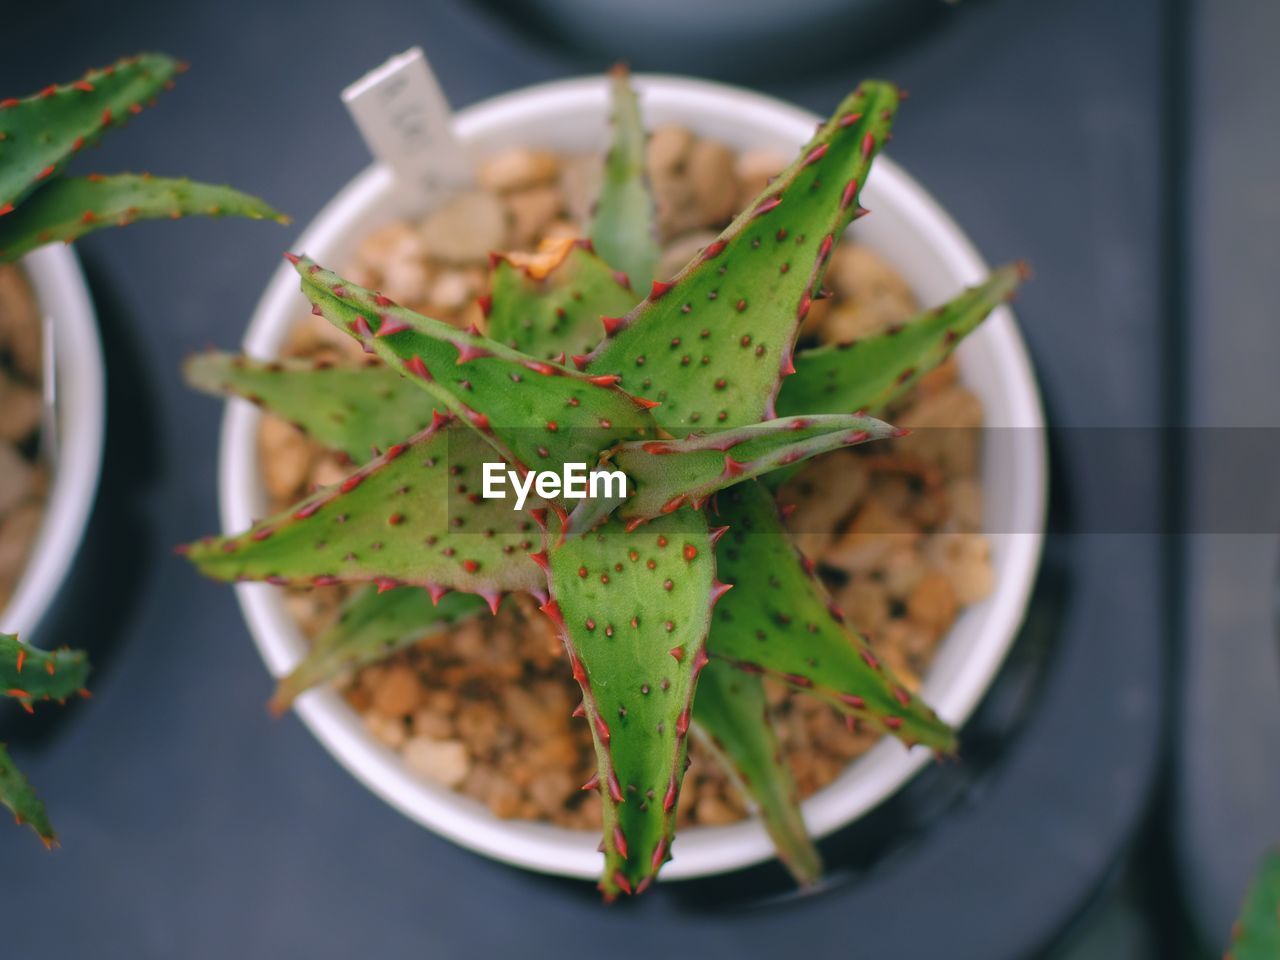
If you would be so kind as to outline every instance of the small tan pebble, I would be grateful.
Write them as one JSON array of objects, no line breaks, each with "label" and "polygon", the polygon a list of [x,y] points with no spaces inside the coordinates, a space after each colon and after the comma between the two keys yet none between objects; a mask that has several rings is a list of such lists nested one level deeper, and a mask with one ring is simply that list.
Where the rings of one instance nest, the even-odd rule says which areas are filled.
[{"label": "small tan pebble", "polygon": [[500,249],[506,236],[506,212],[500,200],[486,191],[469,191],[457,195],[448,201],[425,220],[419,229],[428,256],[449,264],[459,265],[485,262],[490,251]]},{"label": "small tan pebble", "polygon": [[973,477],[960,477],[951,481],[947,486],[946,495],[949,506],[949,519],[952,529],[961,532],[969,533],[978,531],[982,527],[983,505],[983,496],[981,483]]},{"label": "small tan pebble", "polygon": [[647,166],[652,177],[668,177],[678,172],[686,162],[694,145],[695,138],[692,132],[686,128],[673,125],[664,125],[654,129],[647,143]]},{"label": "small tan pebble", "polygon": [[379,681],[372,691],[372,701],[374,709],[387,716],[402,717],[412,714],[420,705],[423,697],[423,686],[416,671],[406,664],[397,662],[387,666]]},{"label": "small tan pebble", "polygon": [[[956,385],[946,389],[942,389],[926,395],[917,395],[916,402],[905,407],[897,417],[897,423],[921,431],[936,428],[979,428],[982,424],[982,405],[976,395],[961,386]],[[900,443],[904,449],[908,445]],[[904,441],[912,438],[905,436]]]},{"label": "small tan pebble", "polygon": [[700,230],[685,234],[672,240],[666,244],[659,259],[656,272],[659,278],[669,278],[674,276],[702,250],[716,239],[717,233],[707,230]]},{"label": "small tan pebble", "polygon": [[553,813],[562,808],[567,800],[571,797],[579,785],[574,783],[565,767],[543,769],[534,775],[528,785],[527,792],[530,798],[541,813]]},{"label": "small tan pebble", "polygon": [[563,196],[555,186],[540,186],[509,194],[505,199],[510,218],[508,246],[520,250],[534,247],[549,225],[556,220],[564,207]]},{"label": "small tan pebble", "polygon": [[508,819],[516,816],[522,804],[521,792],[518,786],[509,780],[499,779],[493,782],[483,799],[486,804],[494,815],[504,819]]},{"label": "small tan pebble", "polygon": [[834,540],[842,523],[856,508],[868,489],[870,478],[860,457],[848,450],[839,450],[825,455],[785,484],[778,495],[779,503],[795,505],[794,511],[786,522],[798,548],[807,556],[816,561],[821,558]]},{"label": "small tan pebble", "polygon": [[0,516],[5,515],[23,501],[34,493],[36,476],[32,466],[13,446],[0,440]]},{"label": "small tan pebble", "polygon": [[359,714],[364,715],[370,708],[370,697],[367,691],[358,686],[349,686],[342,690],[342,695],[350,707]]},{"label": "small tan pebble", "polygon": [[268,414],[263,416],[259,430],[259,448],[266,488],[271,496],[283,499],[289,498],[301,491],[308,478],[312,456],[312,448],[305,436],[292,425],[274,416]]},{"label": "small tan pebble", "polygon": [[766,699],[771,706],[777,706],[788,698],[789,694],[789,690],[785,684],[771,678],[766,677],[763,682]]},{"label": "small tan pebble", "polygon": [[560,174],[560,159],[554,152],[539,149],[516,148],[493,155],[480,163],[478,171],[478,181],[485,189],[500,193],[523,190],[534,186],[553,182]]},{"label": "small tan pebble", "polygon": [[[44,512],[41,503],[34,501],[29,501],[13,509],[7,515],[0,515],[0,584],[8,583],[11,587],[22,572],[30,547],[39,531]],[[0,486],[4,483],[3,474],[0,474]]]},{"label": "small tan pebble", "polygon": [[386,262],[381,272],[380,291],[391,299],[403,304],[419,303],[426,299],[431,285],[431,272],[425,260],[410,258],[404,258]]},{"label": "small tan pebble", "polygon": [[548,224],[542,236],[543,241],[556,241],[568,239],[570,240],[578,238],[582,234],[581,230],[568,220],[562,219],[557,219]]},{"label": "small tan pebble", "polygon": [[357,248],[356,263],[380,273],[388,263],[409,259],[420,260],[428,254],[420,233],[406,221],[393,221],[369,233]]},{"label": "small tan pebble", "polygon": [[730,220],[737,210],[738,193],[734,170],[735,156],[733,151],[721,142],[703,137],[697,141],[690,152],[687,162],[687,176],[693,187],[698,206],[699,217],[703,225],[715,225]]},{"label": "small tan pebble", "polygon": [[579,820],[584,828],[598,829],[602,821],[603,809],[602,800],[598,792],[592,792],[583,796],[577,811]]},{"label": "small tan pebble", "polygon": [[902,410],[895,420],[896,425],[912,429],[912,433],[897,442],[901,452],[936,467],[946,476],[967,476],[977,472],[983,415],[981,403],[977,396],[961,387],[956,386],[922,396]]},{"label": "small tan pebble", "polygon": [[918,309],[917,301],[901,275],[883,258],[865,246],[847,244],[838,247],[833,253],[827,281],[841,297],[840,305],[831,311],[823,328],[824,337],[831,342],[846,342],[877,333],[909,319]]},{"label": "small tan pebble", "polygon": [[735,171],[739,184],[737,206],[741,210],[768,186],[769,182],[784,170],[789,162],[789,158],[774,148],[749,148],[738,155],[735,164]]},{"label": "small tan pebble", "polygon": [[559,183],[569,217],[577,226],[570,235],[575,236],[582,234],[582,228],[590,217],[600,189],[602,174],[601,158],[594,154],[577,154],[563,159]]},{"label": "small tan pebble", "polygon": [[326,453],[317,458],[311,474],[311,483],[317,487],[327,487],[343,482],[356,468],[349,462],[344,462],[342,458],[332,453]]},{"label": "small tan pebble", "polygon": [[911,620],[937,632],[943,631],[954,621],[957,610],[957,600],[953,585],[948,577],[940,571],[933,570],[925,574],[916,585],[907,599],[907,613]]},{"label": "small tan pebble", "polygon": [[456,740],[436,740],[416,735],[406,740],[402,752],[405,764],[415,773],[451,787],[461,784],[466,778],[471,766],[471,760],[464,744]]},{"label": "small tan pebble", "polygon": [[459,736],[476,755],[488,753],[497,745],[503,725],[502,718],[498,710],[491,702],[473,701],[462,704],[455,719],[456,728]]},{"label": "small tan pebble", "polygon": [[483,656],[486,640],[483,627],[479,621],[472,620],[461,625],[450,634],[454,653],[463,660],[474,660]]},{"label": "small tan pebble", "polygon": [[847,585],[836,597],[837,606],[842,610],[850,624],[858,630],[867,633],[877,633],[884,625],[890,617],[889,594],[883,584],[872,580],[858,578],[850,581]]},{"label": "small tan pebble", "polygon": [[908,520],[885,505],[884,501],[874,497],[867,497],[847,530],[821,557],[822,562],[852,574],[868,571],[883,563],[884,558],[894,549],[914,543],[918,536],[916,529]]},{"label": "small tan pebble", "polygon": [[891,599],[902,600],[906,597],[925,574],[927,566],[919,550],[913,545],[898,545],[884,556],[882,563],[882,578],[886,592]]},{"label": "small tan pebble", "polygon": [[0,265],[0,353],[8,353],[14,368],[21,377],[32,383],[38,383],[41,375],[42,359],[42,327],[36,302],[23,271],[16,265]]},{"label": "small tan pebble", "polygon": [[873,649],[886,668],[912,692],[918,691],[920,684],[920,678],[913,664],[922,651],[931,650],[935,645],[938,634],[931,629],[910,621],[897,620],[888,624],[874,640]]},{"label": "small tan pebble", "polygon": [[994,572],[991,564],[990,545],[986,538],[978,534],[957,534],[940,534],[932,537],[926,547],[926,554],[932,564],[950,580],[959,604],[967,606],[986,598],[994,587]]},{"label": "small tan pebble", "polygon": [[365,725],[371,734],[382,743],[394,749],[398,749],[406,743],[407,735],[404,722],[399,718],[376,712],[371,712],[364,716]]},{"label": "small tan pebble", "polygon": [[39,426],[42,409],[41,393],[35,388],[10,378],[0,368],[0,441],[20,442],[31,436]]},{"label": "small tan pebble", "polygon": [[445,689],[433,689],[426,692],[424,698],[425,706],[435,712],[452,716],[458,709],[458,696],[453,690]]},{"label": "small tan pebble", "polygon": [[928,485],[915,497],[909,505],[908,513],[914,522],[923,528],[932,529],[939,527],[949,518],[950,506],[946,489],[940,485]]},{"label": "small tan pebble", "polygon": [[465,274],[456,270],[446,270],[435,279],[425,297],[436,310],[455,311],[463,308],[473,295],[472,287]]}]

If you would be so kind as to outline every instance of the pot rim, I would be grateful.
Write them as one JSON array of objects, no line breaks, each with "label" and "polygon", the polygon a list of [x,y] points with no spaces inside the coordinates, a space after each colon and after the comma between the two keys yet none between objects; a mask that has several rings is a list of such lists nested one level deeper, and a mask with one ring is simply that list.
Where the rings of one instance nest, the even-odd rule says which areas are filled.
[{"label": "pot rim", "polygon": [[[1031,366],[1011,311],[1003,306],[959,349],[960,361],[982,349],[1000,356],[996,372],[1017,402],[1000,411],[988,411],[988,424],[1023,428],[1013,530],[999,535],[1004,568],[992,596],[964,612],[982,617],[981,644],[957,666],[958,676],[942,690],[924,689],[941,716],[958,725],[968,718],[991,683],[1021,625],[1039,562],[1044,528],[1047,474],[1041,406]],[[337,760],[372,791],[406,815],[474,852],[544,873],[594,880],[599,872],[598,834],[540,823],[498,819],[479,802],[411,774],[395,752],[376,741],[337,693],[327,688],[306,693],[294,706],[304,723]],[[762,95],[711,82],[664,75],[636,75],[633,80],[646,104],[679,114],[702,134],[727,136],[725,123],[755,123],[778,143],[803,144],[819,119],[816,115]],[[930,751],[883,740],[802,805],[806,822],[815,837],[826,835],[862,815],[895,792],[930,760]],[[541,117],[549,123],[589,113],[604,119],[608,85],[604,77],[585,77],[532,86],[482,102],[457,113],[454,127],[465,144]],[[935,201],[891,160],[881,156],[867,182],[894,215],[921,225],[936,253],[963,285],[979,281],[989,270],[972,245]],[[261,511],[262,491],[256,452],[257,409],[242,400],[231,400],[224,415],[220,449],[220,504],[225,532],[244,530]],[[685,879],[738,869],[773,857],[774,849],[758,817],[730,825],[683,829],[662,879]],[[374,164],[355,177],[314,217],[293,249],[319,256],[351,235],[360,216],[388,199],[393,185],[389,171]],[[275,590],[264,584],[238,584],[237,595],[259,652],[274,675],[285,674],[301,654],[304,642]],[[264,292],[241,345],[249,354],[272,356],[300,312],[294,272],[282,263]]]},{"label": "pot rim", "polygon": [[0,628],[29,640],[38,639],[39,626],[70,571],[86,531],[97,492],[101,472],[105,425],[105,368],[95,314],[88,286],[73,248],[63,244],[49,244],[30,253],[16,261],[30,282],[39,311],[52,317],[57,346],[57,414],[59,427],[58,464],[53,471],[41,526],[9,603],[0,613]]}]

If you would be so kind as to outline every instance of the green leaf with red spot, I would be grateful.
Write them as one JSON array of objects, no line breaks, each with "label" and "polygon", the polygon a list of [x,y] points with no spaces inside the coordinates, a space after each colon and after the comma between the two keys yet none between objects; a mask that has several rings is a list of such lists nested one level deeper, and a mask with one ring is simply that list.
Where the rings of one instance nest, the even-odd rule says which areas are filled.
[{"label": "green leaf with red spot", "polygon": [[617,510],[622,519],[641,521],[691,505],[698,508],[716,491],[835,449],[899,435],[888,423],[868,417],[851,415],[816,415],[778,419],[704,434],[691,434],[681,439],[633,442],[620,445],[612,455],[613,464],[625,472],[634,484],[634,492]]},{"label": "green leaf with red spot", "polygon": [[1275,960],[1280,957],[1280,851],[1272,851],[1266,856],[1250,886],[1242,912],[1233,930],[1232,940],[1225,954],[1226,960]]},{"label": "green leaf with red spot", "polygon": [[783,415],[835,411],[880,412],[911,388],[925,375],[948,357],[956,345],[1002,303],[1012,297],[1026,273],[1025,265],[1013,264],[999,268],[982,284],[968,289],[944,305],[922,313],[898,327],[848,343],[828,345],[798,352],[795,360],[796,375],[784,382],[777,406]]},{"label": "green leaf with red spot", "polygon": [[293,585],[373,582],[381,586],[414,585],[438,593],[455,590],[483,595],[495,608],[501,593],[518,590],[540,593],[546,580],[527,555],[537,550],[542,537],[529,511],[541,506],[533,496],[525,512],[514,512],[511,500],[481,498],[483,463],[495,459],[491,450],[477,434],[443,419],[402,445],[393,446],[338,485],[320,491],[281,514],[262,521],[238,536],[200,540],[187,548],[187,556],[203,573],[220,580],[251,580]]},{"label": "green leaf with red spot", "polygon": [[565,354],[585,354],[601,340],[601,315],[616,315],[631,308],[637,300],[625,276],[619,274],[584,243],[572,242],[545,257],[563,256],[549,268],[540,261],[544,254],[528,258],[496,257],[488,303],[488,337],[538,359],[564,359]]},{"label": "green leaf with red spot", "polygon": [[909,745],[921,743],[943,753],[955,750],[955,733],[879,661],[865,639],[848,628],[792,545],[781,523],[772,497],[757,483],[743,483],[717,496],[718,519],[730,527],[717,546],[717,564],[722,578],[735,585],[715,612],[708,648],[712,655],[748,671],[766,674],[823,699],[868,727],[890,733]]},{"label": "green leaf with red spot", "polygon": [[402,372],[480,435],[508,461],[534,469],[556,469],[568,462],[593,463],[601,450],[617,441],[632,437],[653,423],[644,404],[618,389],[615,376],[589,376],[556,363],[528,356],[478,334],[465,332],[397,305],[385,297],[348,282],[305,258],[294,258],[303,289],[316,311]]},{"label": "green leaf with red spot", "polygon": [[64,85],[54,85],[22,100],[0,100],[0,217],[11,212],[29,193],[50,181],[76,152],[96,142],[104,131],[122,124],[152,102],[183,67],[171,57],[156,53],[146,53],[119,61],[106,69],[88,71],[80,80]]},{"label": "green leaf with red spot", "polygon": [[[74,695],[88,696],[85,686],[90,669],[86,653],[64,648],[48,652],[28,646],[12,635],[0,633],[0,695],[15,699],[30,713],[36,701],[63,701]],[[0,744],[0,802],[12,812],[19,824],[27,823],[49,848],[58,842],[44,804],[12,759],[4,744]]]},{"label": "green leaf with red spot", "polygon": [[57,838],[44,805],[25,776],[17,767],[4,744],[0,743],[0,802],[14,814],[17,823],[29,825],[48,848],[57,844]]},{"label": "green leaf with red spot", "polygon": [[257,198],[230,187],[199,183],[183,178],[162,178],[146,175],[120,174],[56,180],[39,191],[12,213],[0,220],[0,261],[11,261],[48,242],[71,242],[97,229],[127,225],[145,219],[176,219],[192,215],[218,217],[231,216],[288,223],[289,219]]},{"label": "green leaf with red spot", "polygon": [[305,657],[278,684],[269,705],[277,715],[288,709],[299,694],[367,664],[377,662],[429,636],[443,632],[482,613],[486,608],[482,599],[471,594],[451,593],[434,600],[425,590],[405,588],[382,592],[371,586],[362,590],[345,603],[336,623],[316,639]]},{"label": "green leaf with red spot", "polygon": [[695,732],[703,745],[709,748],[740,792],[758,811],[781,860],[801,887],[815,884],[822,874],[822,861],[808,833],[802,817],[796,785],[781,750],[760,677],[734,668],[723,661],[711,660],[700,678],[693,716]]},{"label": "green leaf with red spot", "polygon": [[241,355],[209,351],[189,358],[183,368],[189,384],[209,394],[237,396],[250,400],[299,428],[319,443],[346,454],[358,464],[431,425],[433,408],[432,398],[390,368],[373,360],[366,366],[346,366],[302,360],[260,361]]},{"label": "green leaf with red spot", "polygon": [[559,628],[568,650],[572,671],[583,690],[585,715],[591,726],[598,762],[596,778],[603,802],[605,863],[600,886],[607,897],[644,890],[668,857],[674,833],[675,810],[687,756],[687,737],[697,676],[706,661],[705,644],[712,609],[723,588],[716,581],[713,542],[702,514],[661,518],[640,532],[628,534],[613,520],[580,537],[559,543],[546,560],[551,601],[543,607]]},{"label": "green leaf with red spot", "polygon": [[[646,178],[646,135],[636,94],[630,83],[629,71],[619,64],[611,72],[611,114],[613,138],[605,159],[601,189],[589,226],[589,234],[597,250],[609,264],[627,274],[638,290],[647,290],[653,279],[660,252],[657,240],[656,205]],[[592,347],[599,340],[597,327],[590,342]],[[634,303],[634,299],[619,310],[628,310]],[[616,311],[601,311],[616,315]]]},{"label": "green leaf with red spot", "polygon": [[771,418],[781,378],[792,370],[792,350],[799,326],[820,288],[833,246],[859,211],[858,196],[874,157],[887,138],[899,98],[897,88],[884,82],[866,82],[846,99],[797,158],[733,223],[670,283],[656,282],[649,297],[626,316],[609,325],[612,334],[590,355],[589,372],[621,374],[624,390],[662,403],[653,413],[660,425],[675,433],[706,427],[739,425]]},{"label": "green leaf with red spot", "polygon": [[0,694],[17,700],[27,707],[37,701],[64,701],[73,695],[84,694],[90,668],[87,656],[83,651],[64,648],[46,651],[29,646],[11,635],[0,634]]}]

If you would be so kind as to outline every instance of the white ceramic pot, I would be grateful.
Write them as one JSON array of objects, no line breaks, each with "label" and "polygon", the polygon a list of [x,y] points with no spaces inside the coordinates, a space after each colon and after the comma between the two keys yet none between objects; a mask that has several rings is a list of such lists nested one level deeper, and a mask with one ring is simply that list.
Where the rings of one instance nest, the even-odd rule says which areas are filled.
[{"label": "white ceramic pot", "polygon": [[45,517],[21,577],[7,607],[0,614],[0,630],[32,637],[68,572],[82,540],[97,491],[101,467],[105,417],[104,367],[96,320],[89,292],[73,249],[60,244],[43,247],[22,258],[20,264],[31,283],[39,310],[52,318],[56,349],[57,418],[58,426],[57,464],[45,510]]},{"label": "white ceramic pot", "polygon": [[[942,644],[925,682],[924,694],[944,719],[959,726],[969,717],[997,673],[1023,618],[1040,555],[1047,484],[1041,406],[1028,358],[1010,310],[1001,307],[958,351],[962,378],[984,403],[987,426],[996,427],[985,439],[982,472],[997,587],[990,598],[965,610]],[[600,865],[597,834],[495,817],[480,803],[413,775],[394,752],[369,735],[357,716],[334,691],[321,688],[302,697],[296,708],[306,724],[333,755],[379,796],[416,821],[472,850],[537,871],[583,878],[595,878]],[[862,196],[874,214],[855,226],[856,237],[888,258],[925,303],[938,303],[987,275],[987,267],[967,239],[925,191],[887,158],[878,159]],[[537,145],[568,151],[602,149],[606,140],[607,86],[603,77],[544,84],[487,101],[458,113],[455,129],[476,156],[518,145]],[[810,137],[818,117],[769,98],[725,86],[674,77],[640,76],[636,78],[647,124],[679,123],[740,148],[767,146],[794,152]],[[848,768],[835,782],[804,802],[804,816],[812,833],[820,837],[858,818],[893,793],[930,760],[929,751],[884,740]],[[341,270],[361,237],[398,213],[388,171],[374,166],[353,180],[320,213],[293,248]],[[229,405],[223,425],[220,474],[221,514],[227,533],[242,531],[267,508],[255,439],[260,414],[251,405],[235,399]],[[759,820],[681,831],[663,878],[689,878],[742,867],[772,856],[772,846]],[[272,673],[282,675],[304,655],[304,640],[273,587],[246,583],[235,588],[258,648]],[[279,353],[289,328],[305,309],[294,271],[282,265],[261,300],[242,345],[249,354],[268,359]]]}]

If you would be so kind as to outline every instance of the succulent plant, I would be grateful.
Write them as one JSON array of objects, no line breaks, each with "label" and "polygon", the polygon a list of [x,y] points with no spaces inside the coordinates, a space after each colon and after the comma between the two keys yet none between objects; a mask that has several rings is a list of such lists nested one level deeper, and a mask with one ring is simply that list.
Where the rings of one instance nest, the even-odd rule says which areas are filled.
[{"label": "succulent plant", "polygon": [[1280,850],[1272,850],[1264,858],[1250,887],[1240,915],[1232,932],[1231,942],[1225,954],[1225,960],[1273,960],[1280,955]]},{"label": "succulent plant", "polygon": [[[548,244],[535,255],[495,255],[491,294],[482,299],[488,329],[464,331],[415,313],[300,256],[289,255],[313,312],[352,336],[378,361],[348,369],[206,354],[191,359],[187,376],[201,390],[249,398],[353,459],[351,476],[235,536],[205,538],[184,549],[198,569],[219,580],[314,586],[367,584],[276,693],[277,710],[307,688],[496,606],[511,591],[531,593],[560,632],[596,748],[597,771],[586,786],[603,797],[602,889],[607,899],[647,888],[673,850],[674,817],[691,731],[703,738],[761,814],[782,858],[800,883],[811,883],[821,871],[764,698],[762,676],[820,698],[857,723],[946,755],[956,748],[955,732],[889,671],[835,607],[788,537],[767,480],[808,457],[899,433],[874,416],[953,349],[1019,283],[1020,268],[1004,267],[980,286],[886,334],[839,346],[795,351],[799,326],[822,288],[826,261],[861,209],[858,192],[889,132],[901,95],[891,83],[868,81],[847,97],[790,166],[674,278],[653,280],[644,296],[631,293],[632,281],[654,269],[653,202],[646,191],[640,113],[624,72],[614,72],[614,139],[588,239]],[[627,495],[575,502],[551,489],[513,513],[509,501],[480,497],[483,463],[502,460],[516,477],[575,463],[627,475]]]},{"label": "succulent plant", "polygon": [[[27,646],[14,635],[0,634],[0,695],[14,700],[29,712],[34,712],[34,702],[52,700],[61,703],[73,696],[89,697],[85,686],[90,669],[88,659],[82,651],[63,649],[47,652]],[[0,744],[0,800],[14,815],[19,824],[27,823],[48,847],[56,845],[57,839],[43,803],[11,758],[4,744]]]},{"label": "succulent plant", "polygon": [[189,215],[231,215],[288,222],[287,218],[257,199],[230,188],[142,174],[63,176],[65,168],[74,156],[154,102],[159,93],[173,85],[174,79],[186,66],[163,54],[145,53],[90,72],[71,84],[49,86],[26,99],[0,99],[0,263],[13,260],[50,241],[69,242],[102,227],[125,225],[139,219],[177,218]]}]

